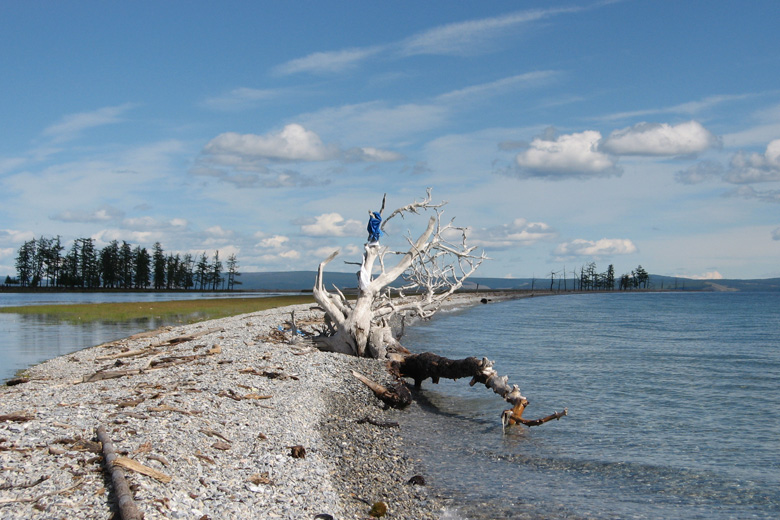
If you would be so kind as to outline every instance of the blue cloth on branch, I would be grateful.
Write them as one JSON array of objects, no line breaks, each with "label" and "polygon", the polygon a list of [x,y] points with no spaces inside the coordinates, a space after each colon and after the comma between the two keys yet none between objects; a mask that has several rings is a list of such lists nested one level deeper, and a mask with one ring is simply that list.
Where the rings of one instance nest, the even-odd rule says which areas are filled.
[{"label": "blue cloth on branch", "polygon": [[369,234],[368,239],[369,242],[377,242],[382,234],[380,227],[382,219],[380,214],[377,212],[370,212],[370,215],[367,227],[367,230]]}]

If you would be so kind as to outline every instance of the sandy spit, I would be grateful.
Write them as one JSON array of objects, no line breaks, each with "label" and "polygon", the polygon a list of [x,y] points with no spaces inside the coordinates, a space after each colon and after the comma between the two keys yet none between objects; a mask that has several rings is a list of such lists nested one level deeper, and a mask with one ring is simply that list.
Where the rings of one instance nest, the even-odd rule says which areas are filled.
[{"label": "sandy spit", "polygon": [[[389,380],[383,362],[321,352],[304,342],[288,344],[290,334],[279,330],[295,310],[300,329],[309,330],[322,318],[322,312],[300,305],[165,329],[120,340],[56,358],[29,369],[30,383],[0,387],[0,517],[7,519],[118,519],[115,494],[105,469],[94,431],[103,425],[120,456],[136,466],[124,471],[136,505],[146,520],[172,518],[200,519],[367,519],[374,503],[383,502],[388,507],[385,518],[418,520],[454,517],[433,489],[409,482],[426,476],[418,461],[404,453],[402,428],[391,425],[402,411],[386,410],[367,388],[350,375],[353,369],[381,383]],[[448,306],[476,305],[484,295],[454,295]],[[97,380],[97,374],[118,376]]]}]

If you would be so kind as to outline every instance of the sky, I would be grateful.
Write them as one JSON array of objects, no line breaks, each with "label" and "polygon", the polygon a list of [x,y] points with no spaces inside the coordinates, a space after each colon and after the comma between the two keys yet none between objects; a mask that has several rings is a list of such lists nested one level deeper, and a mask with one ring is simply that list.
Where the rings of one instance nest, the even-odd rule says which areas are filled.
[{"label": "sky", "polygon": [[[0,275],[12,274],[20,245],[34,238],[60,236],[67,249],[76,238],[93,238],[99,248],[115,240],[149,248],[159,241],[166,253],[236,255],[242,272],[312,270],[332,251],[342,251],[328,269],[349,272],[360,259],[369,210],[378,210],[385,193],[388,211],[423,198],[430,187],[435,202],[447,201],[442,217],[468,229],[468,240],[489,256],[477,275],[489,277],[545,277],[595,262],[600,272],[612,263],[618,276],[641,265],[652,274],[711,279],[780,277],[780,3],[773,1],[678,0],[427,2],[262,1],[70,2],[0,2]],[[424,217],[396,220],[381,241],[395,250],[425,225]]]}]

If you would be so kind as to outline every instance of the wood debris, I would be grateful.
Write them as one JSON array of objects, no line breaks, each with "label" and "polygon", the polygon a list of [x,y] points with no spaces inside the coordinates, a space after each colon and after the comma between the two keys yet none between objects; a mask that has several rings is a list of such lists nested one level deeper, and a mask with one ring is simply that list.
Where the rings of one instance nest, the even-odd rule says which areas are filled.
[{"label": "wood debris", "polygon": [[165,483],[171,482],[172,477],[156,470],[155,469],[140,463],[132,459],[124,457],[117,457],[113,462],[113,466],[118,466],[132,471],[146,475],[159,481]]}]

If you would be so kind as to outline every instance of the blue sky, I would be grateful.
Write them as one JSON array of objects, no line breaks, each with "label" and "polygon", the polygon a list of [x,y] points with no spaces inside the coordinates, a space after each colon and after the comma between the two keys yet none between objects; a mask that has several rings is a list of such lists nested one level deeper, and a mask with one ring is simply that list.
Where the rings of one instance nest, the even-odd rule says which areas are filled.
[{"label": "blue sky", "polygon": [[[480,276],[540,277],[595,261],[600,271],[613,264],[618,275],[642,264],[650,273],[692,277],[759,278],[780,276],[780,5],[773,1],[569,1],[424,2],[200,2],[3,2],[0,6],[0,133],[0,274],[14,274],[14,256],[25,239],[60,235],[64,242],[91,236],[100,247],[115,239],[149,247],[159,240],[166,252],[236,254],[243,271],[312,270],[332,250],[341,248],[343,260],[358,262],[369,209],[377,209],[385,192],[391,209],[422,197],[430,186],[435,200],[448,200],[446,211],[492,259],[481,267]],[[406,231],[415,232],[419,223],[407,219],[382,240],[400,248]],[[334,262],[329,268],[348,271],[355,266]]]}]

